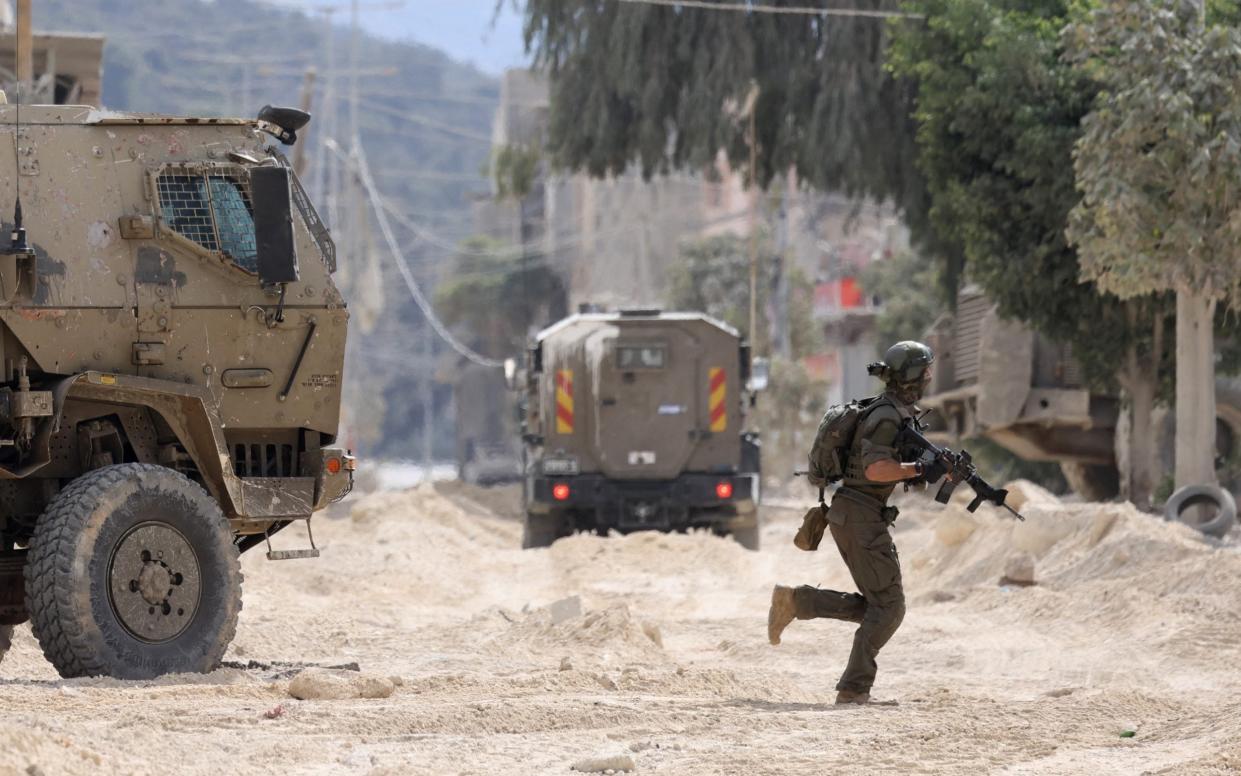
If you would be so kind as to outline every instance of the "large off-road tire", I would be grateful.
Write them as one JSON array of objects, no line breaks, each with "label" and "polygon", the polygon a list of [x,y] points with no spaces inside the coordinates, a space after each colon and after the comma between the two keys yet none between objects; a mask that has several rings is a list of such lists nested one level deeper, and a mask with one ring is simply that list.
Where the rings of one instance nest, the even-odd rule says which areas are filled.
[{"label": "large off-road tire", "polygon": [[527,512],[524,520],[523,529],[522,549],[528,549],[548,547],[558,539],[568,535],[565,518],[562,514],[554,512],[547,514],[536,514]]},{"label": "large off-road tire", "polygon": [[34,634],[47,658],[63,677],[102,675],[128,679],[150,678],[167,673],[208,672],[216,668],[233,637],[241,604],[241,574],[238,554],[228,524],[216,502],[197,484],[169,468],[144,464],[123,464],[92,470],[73,481],[53,499],[36,525],[26,567],[26,601]]},{"label": "large off-road tire", "polygon": [[1071,490],[1081,496],[1083,500],[1093,502],[1111,501],[1119,494],[1119,472],[1114,465],[1085,464],[1076,462],[1061,462],[1060,467]]}]

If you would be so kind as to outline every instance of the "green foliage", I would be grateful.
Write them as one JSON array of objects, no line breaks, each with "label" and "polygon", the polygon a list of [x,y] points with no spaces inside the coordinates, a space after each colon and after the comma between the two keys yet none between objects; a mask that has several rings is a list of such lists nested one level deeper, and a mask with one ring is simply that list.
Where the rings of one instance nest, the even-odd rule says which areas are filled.
[{"label": "green foliage", "polygon": [[905,252],[881,261],[876,261],[867,266],[860,279],[861,288],[869,296],[877,297],[881,305],[875,328],[877,342],[890,343],[905,340],[920,340],[935,320],[943,311],[943,306],[930,290],[938,286],[940,270],[936,264],[912,252]]},{"label": "green foliage", "polygon": [[[771,353],[773,344],[768,324],[763,313],[770,301],[782,261],[772,255],[770,243],[765,237],[760,240],[758,254],[758,290],[759,330],[757,338],[749,334],[749,248],[747,240],[733,235],[721,235],[684,244],[676,261],[669,270],[669,281],[665,304],[668,309],[702,311],[735,327],[748,339],[758,345],[761,353]],[[798,269],[792,267],[788,281],[790,290],[788,320],[791,349],[794,358],[800,358],[818,349],[821,344],[819,332],[812,319],[812,301],[809,283]]]},{"label": "green foliage", "polygon": [[524,349],[527,335],[531,328],[551,323],[567,314],[567,293],[559,275],[547,267],[540,256],[523,256],[519,251],[507,250],[498,242],[487,237],[476,236],[463,241],[458,250],[448,277],[438,288],[435,297],[436,309],[447,324],[460,328],[472,335],[477,349],[494,359],[514,356]]},{"label": "green foliage", "polygon": [[499,198],[520,200],[530,193],[537,174],[541,156],[541,150],[520,145],[503,145],[494,149],[492,164],[492,177],[496,184]]},{"label": "green foliage", "polygon": [[1082,200],[1072,213],[1068,233],[1081,250],[1081,276],[1122,299],[1172,289],[1191,289],[1211,297],[1241,301],[1241,90],[1241,30],[1221,25],[1202,27],[1195,14],[1183,4],[1167,2],[1111,2],[1069,30],[1076,71],[1089,74],[1106,85],[1093,112],[1084,121],[1084,133],[1077,144],[1076,173]]},{"label": "green foliage", "polygon": [[[764,186],[793,167],[810,186],[894,200],[916,221],[925,210],[922,185],[915,167],[910,88],[882,67],[888,28],[882,19],[738,13],[590,0],[526,0],[524,36],[537,64],[548,68],[552,79],[549,144],[555,163],[597,175],[618,174],[634,163],[648,176],[678,168],[701,172],[712,167],[721,148],[734,169],[749,170],[748,117],[742,113],[751,84],[756,84],[757,180]],[[864,0],[863,6],[896,11],[897,0]],[[799,5],[795,0],[772,0],[774,4]]]},{"label": "green foliage", "polygon": [[929,219],[943,240],[956,241],[966,259],[967,274],[999,305],[1001,314],[1023,320],[1055,340],[1069,342],[1094,383],[1109,383],[1128,344],[1154,331],[1149,318],[1135,320],[1133,327],[1121,301],[1100,295],[1094,285],[1079,283],[1078,255],[1063,234],[1068,214],[1077,201],[1072,158],[1082,119],[1089,111],[1098,88],[1089,76],[1063,62],[1059,31],[1067,21],[1071,7],[1063,0],[930,0],[920,6],[928,17],[924,26],[905,25],[896,33],[890,56],[894,70],[916,81],[919,157],[933,204]]}]

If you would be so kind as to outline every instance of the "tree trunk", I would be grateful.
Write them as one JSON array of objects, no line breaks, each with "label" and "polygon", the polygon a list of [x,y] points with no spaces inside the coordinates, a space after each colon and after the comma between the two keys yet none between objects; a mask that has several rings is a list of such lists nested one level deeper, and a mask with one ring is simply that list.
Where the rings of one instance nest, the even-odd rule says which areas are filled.
[{"label": "tree trunk", "polygon": [[[1145,358],[1141,356],[1136,343],[1130,344],[1123,369],[1119,372],[1119,380],[1124,391],[1124,407],[1127,414],[1122,417],[1117,430],[1117,460],[1120,478],[1120,495],[1144,511],[1151,508],[1157,474],[1156,446],[1153,414],[1158,385],[1158,372],[1162,354],[1162,318],[1156,308],[1153,346]],[[1130,302],[1127,307],[1130,329],[1136,332],[1141,310],[1136,302]]]},{"label": "tree trunk", "polygon": [[1157,377],[1154,370],[1146,370],[1143,374],[1135,375],[1129,392],[1131,417],[1130,424],[1129,466],[1130,487],[1128,497],[1131,502],[1140,509],[1150,509],[1155,485],[1156,452],[1152,417],[1154,409]]},{"label": "tree trunk", "polygon": [[1215,371],[1213,324],[1216,300],[1213,296],[1196,290],[1180,289],[1177,294],[1176,343],[1176,397],[1175,484],[1177,488],[1189,485],[1212,484],[1216,482],[1214,461],[1216,444]]}]

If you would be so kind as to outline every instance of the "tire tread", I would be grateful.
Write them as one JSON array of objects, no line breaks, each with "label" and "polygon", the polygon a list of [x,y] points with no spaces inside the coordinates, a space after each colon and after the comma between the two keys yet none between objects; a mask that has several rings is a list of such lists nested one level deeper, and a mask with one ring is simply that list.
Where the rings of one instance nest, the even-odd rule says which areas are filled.
[{"label": "tire tread", "polygon": [[[26,606],[30,614],[32,631],[45,656],[64,678],[109,674],[109,667],[103,657],[90,648],[82,624],[73,617],[74,578],[72,573],[74,538],[84,530],[86,522],[103,496],[110,490],[131,477],[147,473],[179,478],[201,491],[206,501],[212,505],[208,518],[219,524],[221,531],[230,532],[227,520],[216,503],[199,485],[175,470],[154,464],[126,463],[89,471],[72,481],[53,499],[37,522],[30,546],[25,572]],[[226,647],[234,639],[241,603],[238,599],[236,610],[225,624],[220,641]],[[239,555],[230,541],[233,551],[227,554],[228,571],[237,578],[239,586],[242,578]]]}]

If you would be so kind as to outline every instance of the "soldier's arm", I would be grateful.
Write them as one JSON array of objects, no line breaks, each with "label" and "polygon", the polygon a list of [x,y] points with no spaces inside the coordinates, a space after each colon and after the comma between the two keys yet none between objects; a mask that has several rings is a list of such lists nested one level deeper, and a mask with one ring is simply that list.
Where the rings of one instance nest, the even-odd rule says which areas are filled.
[{"label": "soldier's arm", "polygon": [[892,482],[908,480],[916,477],[920,474],[917,470],[918,464],[914,463],[901,463],[893,459],[885,459],[874,462],[865,468],[865,474],[867,480],[878,482]]},{"label": "soldier's arm", "polygon": [[916,478],[919,474],[917,463],[900,463],[895,446],[900,428],[900,415],[889,408],[880,408],[866,418],[860,431],[864,434],[861,446],[862,462],[866,479],[875,482],[895,482]]}]

